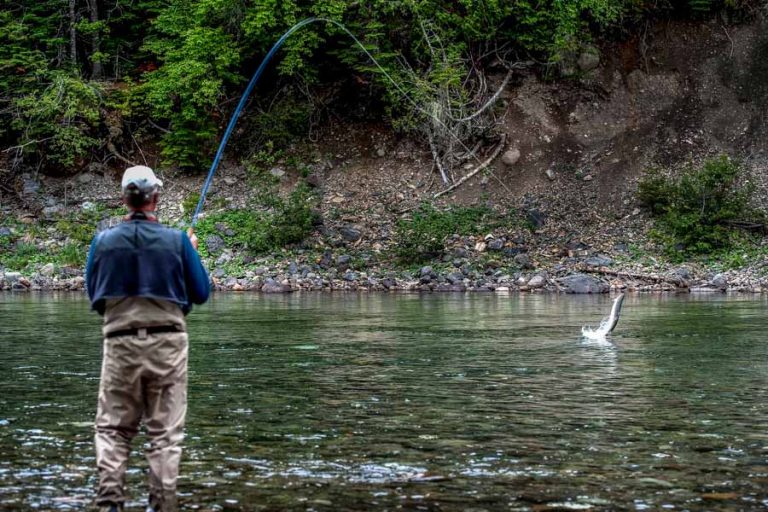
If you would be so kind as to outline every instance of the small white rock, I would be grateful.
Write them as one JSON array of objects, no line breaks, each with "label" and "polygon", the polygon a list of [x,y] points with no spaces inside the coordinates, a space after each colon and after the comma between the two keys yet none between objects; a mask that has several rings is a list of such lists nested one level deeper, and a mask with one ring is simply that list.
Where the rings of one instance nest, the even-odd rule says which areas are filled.
[{"label": "small white rock", "polygon": [[521,156],[521,151],[517,148],[511,148],[504,153],[502,157],[502,163],[507,166],[511,166],[515,165]]}]

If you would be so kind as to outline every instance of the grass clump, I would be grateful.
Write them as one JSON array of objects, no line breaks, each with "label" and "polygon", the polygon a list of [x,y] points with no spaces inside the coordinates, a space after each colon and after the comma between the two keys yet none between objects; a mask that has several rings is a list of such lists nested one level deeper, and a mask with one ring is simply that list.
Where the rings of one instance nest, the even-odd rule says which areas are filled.
[{"label": "grass clump", "polygon": [[754,187],[742,182],[742,166],[725,156],[704,161],[700,168],[689,167],[679,177],[667,177],[656,171],[650,171],[639,184],[638,199],[650,209],[656,220],[656,226],[653,235],[662,242],[668,255],[676,258],[700,254],[709,254],[731,248],[743,238],[743,231],[737,227],[760,220],[761,215],[750,206]]},{"label": "grass clump", "polygon": [[491,229],[502,225],[510,219],[503,219],[491,209],[484,207],[459,207],[446,210],[439,210],[428,204],[424,204],[411,214],[409,218],[400,220],[397,225],[394,238],[396,243],[395,255],[399,261],[406,264],[423,262],[441,255],[444,250],[445,242],[448,237],[455,234],[462,235],[468,235]]},{"label": "grass clump", "polygon": [[[47,223],[27,224],[16,222],[7,222],[0,227],[10,228],[10,234],[0,234],[0,266],[10,271],[28,272],[41,265],[52,263],[57,266],[85,266],[89,245],[96,233],[98,221],[123,213],[123,208],[110,209],[98,204],[91,209],[80,211],[74,211],[60,217],[52,224],[53,230],[50,235],[45,228]],[[41,245],[40,241],[52,236],[58,243]]]},{"label": "grass clump", "polygon": [[[209,235],[216,234],[222,237],[228,246],[240,248],[256,255],[281,249],[285,246],[302,242],[312,231],[317,215],[313,208],[314,198],[307,186],[298,186],[287,199],[274,198],[270,211],[250,208],[225,211],[208,216],[200,221],[197,228],[203,250],[208,254],[205,240]],[[215,225],[224,223],[230,231],[223,233]]]}]

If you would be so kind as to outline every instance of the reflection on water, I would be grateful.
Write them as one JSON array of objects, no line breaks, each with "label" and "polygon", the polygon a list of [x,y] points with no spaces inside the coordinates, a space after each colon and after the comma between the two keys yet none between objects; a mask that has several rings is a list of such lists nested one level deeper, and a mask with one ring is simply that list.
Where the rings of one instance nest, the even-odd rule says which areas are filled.
[{"label": "reflection on water", "polygon": [[[722,297],[627,297],[620,324],[609,341],[582,339],[581,326],[599,322],[611,306],[610,297],[460,295],[306,294],[289,296],[221,295],[191,316],[190,405],[181,484],[182,502],[187,510],[699,510],[762,510],[768,507],[768,453],[766,389],[768,350],[763,332],[765,301]],[[95,485],[92,427],[100,363],[99,322],[80,295],[3,295],[0,305],[0,510],[84,510],[92,499]],[[141,445],[137,443],[128,480],[137,510],[146,498]]]}]

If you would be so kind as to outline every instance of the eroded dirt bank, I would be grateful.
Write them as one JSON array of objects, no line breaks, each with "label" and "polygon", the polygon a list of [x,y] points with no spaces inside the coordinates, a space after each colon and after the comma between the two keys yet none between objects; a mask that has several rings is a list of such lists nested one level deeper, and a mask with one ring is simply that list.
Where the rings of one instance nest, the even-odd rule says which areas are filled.
[{"label": "eroded dirt bank", "polygon": [[[549,81],[532,72],[518,72],[504,91],[500,130],[505,136],[505,146],[490,167],[448,194],[433,199],[443,188],[427,148],[380,125],[331,124],[317,142],[297,142],[268,167],[267,171],[283,195],[304,180],[316,190],[320,220],[309,239],[296,248],[256,257],[229,243],[228,233],[239,227],[220,222],[203,237],[204,253],[216,286],[221,289],[279,291],[306,289],[513,290],[606,291],[610,289],[768,291],[761,241],[753,253],[733,261],[703,260],[673,263],[663,256],[648,234],[653,222],[636,198],[637,180],[652,166],[674,171],[714,155],[725,153],[741,160],[757,192],[756,205],[765,208],[768,197],[768,84],[768,27],[762,22],[730,27],[715,23],[659,23],[643,37],[599,47],[599,61],[575,63],[572,77]],[[93,164],[81,174],[65,178],[43,178],[31,171],[2,187],[2,236],[7,242],[2,250],[11,251],[21,242],[41,253],[67,246],[72,236],[57,229],[59,219],[74,212],[100,211],[105,217],[117,213],[120,168]],[[403,266],[392,257],[397,221],[407,217],[425,201],[433,201],[440,207],[482,205],[502,215],[513,211],[516,221],[471,234],[447,237],[443,253],[433,261]],[[19,268],[0,268],[0,286],[9,289],[82,289],[82,265],[57,260]],[[230,163],[221,169],[207,202],[208,215],[243,206],[263,188],[246,167]],[[149,154],[146,163],[159,168],[166,183],[160,214],[167,223],[182,223],[190,216],[183,207],[200,188],[204,177],[161,168]]]}]

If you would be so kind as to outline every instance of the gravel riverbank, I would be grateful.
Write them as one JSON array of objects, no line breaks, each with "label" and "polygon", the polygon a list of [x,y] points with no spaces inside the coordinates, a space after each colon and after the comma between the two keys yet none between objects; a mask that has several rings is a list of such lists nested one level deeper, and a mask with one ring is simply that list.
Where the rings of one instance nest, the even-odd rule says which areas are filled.
[{"label": "gravel riverbank", "polygon": [[[638,266],[616,267],[608,257],[593,257],[568,265],[558,265],[551,268],[514,270],[494,265],[480,267],[461,257],[440,268],[427,265],[413,271],[399,271],[376,268],[358,270],[350,266],[349,256],[341,255],[321,262],[292,261],[254,266],[240,275],[228,275],[220,271],[212,272],[212,288],[217,291],[275,293],[286,293],[302,291],[388,291],[435,292],[561,293],[607,293],[616,291],[694,293],[698,292],[719,293],[731,292],[746,293],[768,293],[768,279],[758,269],[752,268],[715,273],[688,266],[672,267],[661,271]],[[0,289],[18,291],[51,291],[55,290],[84,291],[85,281],[83,269],[74,267],[58,267],[48,264],[31,273],[0,271]],[[525,266],[527,258],[515,258]]]}]

